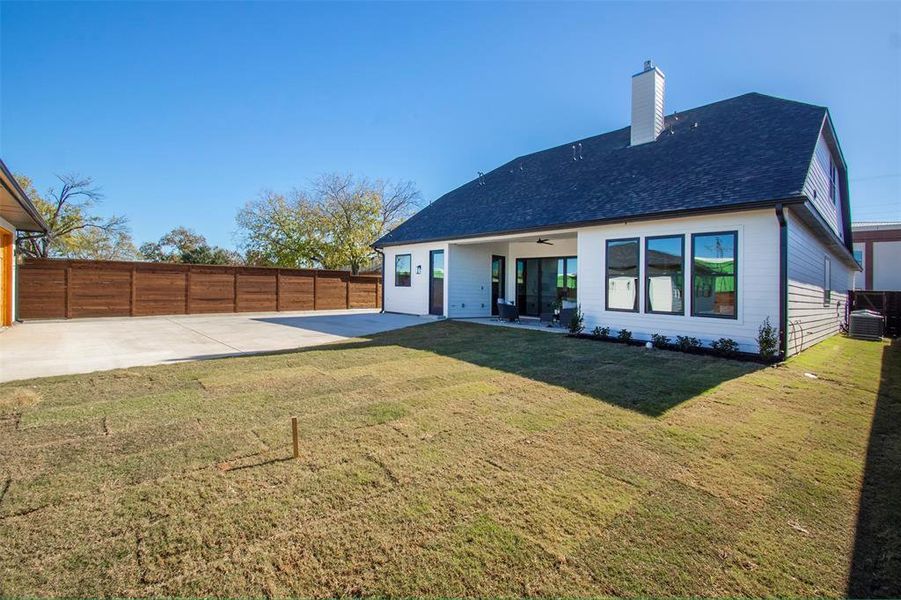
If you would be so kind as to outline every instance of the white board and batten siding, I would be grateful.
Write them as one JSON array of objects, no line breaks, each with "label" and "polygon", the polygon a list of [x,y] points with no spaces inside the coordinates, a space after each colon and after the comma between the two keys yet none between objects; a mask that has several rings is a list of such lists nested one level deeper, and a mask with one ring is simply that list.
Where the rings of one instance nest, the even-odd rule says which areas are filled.
[{"label": "white board and batten siding", "polygon": [[[805,225],[790,210],[786,212],[788,229],[788,354],[793,355],[837,333],[844,318],[848,290],[852,288],[854,271],[841,260]],[[827,277],[830,290],[828,301],[824,295]]]},{"label": "white board and batten siding", "polygon": [[826,222],[833,230],[840,239],[844,239],[842,208],[842,187],[837,179],[834,190],[830,179],[833,169],[837,169],[838,162],[834,159],[834,154],[822,133],[819,137],[804,186],[804,192]]},{"label": "white board and batten siding", "polygon": [[[444,282],[446,299],[450,271],[447,251],[449,245],[445,242],[430,243],[388,247],[384,248],[385,262],[384,295],[384,311],[420,315],[428,314],[429,308],[429,268],[430,252],[434,250],[445,250],[445,273]],[[395,286],[395,257],[401,254],[411,254],[411,286]],[[417,275],[417,267],[421,268]]]},{"label": "white board and batten siding", "polygon": [[[612,335],[622,328],[630,329],[635,339],[648,340],[654,332],[673,338],[678,335],[694,336],[706,343],[726,336],[738,342],[742,351],[757,352],[757,329],[767,316],[775,327],[779,325],[779,229],[774,210],[765,210],[640,222],[584,228],[578,231],[578,248],[579,270],[578,297],[585,319],[586,330],[590,332],[596,326],[610,326]],[[737,319],[691,316],[691,234],[723,231],[738,231]],[[645,312],[645,236],[685,234],[685,315],[650,314]],[[606,279],[605,251],[607,239],[640,237],[640,264],[639,313],[607,311],[605,307]]]}]

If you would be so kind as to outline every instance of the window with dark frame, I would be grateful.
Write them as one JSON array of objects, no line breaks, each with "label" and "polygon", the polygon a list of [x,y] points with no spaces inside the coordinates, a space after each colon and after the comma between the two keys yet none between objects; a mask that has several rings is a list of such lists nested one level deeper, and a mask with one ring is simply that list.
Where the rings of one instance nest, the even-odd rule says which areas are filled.
[{"label": "window with dark frame", "polygon": [[738,290],[737,269],[737,231],[692,234],[692,316],[737,319],[737,294]]},{"label": "window with dark frame", "polygon": [[412,262],[410,254],[400,254],[395,256],[395,287],[411,287],[411,282]]},{"label": "window with dark frame", "polygon": [[646,298],[645,309],[647,313],[670,314],[684,314],[684,235],[673,235],[671,236],[654,236],[645,238],[645,292]]},{"label": "window with dark frame", "polygon": [[824,269],[823,292],[823,305],[828,307],[831,303],[831,261],[828,257],[824,257]]},{"label": "window with dark frame", "polygon": [[638,237],[629,239],[607,240],[606,245],[606,281],[605,308],[610,311],[638,312],[639,300],[639,281],[640,241]]},{"label": "window with dark frame", "polygon": [[830,197],[834,205],[837,205],[838,192],[837,194],[838,186],[838,170],[836,164],[830,159],[829,188]]}]

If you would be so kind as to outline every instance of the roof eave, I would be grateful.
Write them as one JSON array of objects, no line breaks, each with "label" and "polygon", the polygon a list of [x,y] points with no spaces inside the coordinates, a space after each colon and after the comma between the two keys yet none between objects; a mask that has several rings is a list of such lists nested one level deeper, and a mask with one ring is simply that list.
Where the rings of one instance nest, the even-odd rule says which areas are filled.
[{"label": "roof eave", "polygon": [[26,231],[44,233],[48,233],[48,226],[36,208],[3,161],[0,159],[0,183],[16,201],[34,222],[34,228],[17,226],[19,230]]},{"label": "roof eave", "polygon": [[800,193],[790,197],[749,202],[721,207],[712,208],[684,209],[655,213],[588,220],[575,222],[553,223],[535,227],[485,232],[469,235],[449,237],[439,237],[391,242],[384,242],[384,236],[372,244],[372,248],[384,248],[394,246],[440,242],[449,242],[502,235],[512,235],[538,232],[550,229],[570,229],[608,224],[667,219],[708,214],[719,214],[729,212],[740,212],[773,207],[779,204],[786,206],[796,204],[802,204],[807,201],[807,197]]}]

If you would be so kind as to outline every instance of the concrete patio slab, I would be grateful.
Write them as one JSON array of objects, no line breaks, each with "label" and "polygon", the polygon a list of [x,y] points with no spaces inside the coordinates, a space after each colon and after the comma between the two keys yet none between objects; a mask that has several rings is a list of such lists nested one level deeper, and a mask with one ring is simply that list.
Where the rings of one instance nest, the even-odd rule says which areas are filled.
[{"label": "concrete patio slab", "polygon": [[339,311],[321,311],[201,315],[37,321],[20,324],[0,332],[0,382],[42,377],[255,353],[307,347],[429,322],[435,318],[383,313],[372,310],[343,310]]}]

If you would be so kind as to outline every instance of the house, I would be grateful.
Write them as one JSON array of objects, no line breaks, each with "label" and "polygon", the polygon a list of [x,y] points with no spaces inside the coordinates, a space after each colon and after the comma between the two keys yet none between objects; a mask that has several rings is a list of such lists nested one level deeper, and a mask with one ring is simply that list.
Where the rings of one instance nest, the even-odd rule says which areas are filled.
[{"label": "house", "polygon": [[901,240],[901,222],[859,222],[852,225],[853,251],[856,259],[863,269],[863,276],[858,276],[855,281],[855,289],[881,291],[901,291]]},{"label": "house", "polygon": [[458,318],[487,317],[497,312],[497,302],[515,302],[521,315],[536,317],[562,305],[580,305],[588,331],[597,326],[629,329],[638,340],[654,334],[694,336],[706,342],[728,336],[744,351],[756,352],[758,328],[767,317],[780,331],[781,355],[792,355],[839,331],[853,275],[859,268],[852,255],[847,167],[827,108],[752,93],[664,116],[665,75],[649,62],[632,79],[631,126],[520,157],[445,194],[373,244],[384,257],[384,310]]},{"label": "house", "polygon": [[10,326],[16,318],[16,280],[17,266],[15,241],[17,231],[46,232],[46,225],[35,207],[21,188],[4,163],[0,159],[0,327]]}]

